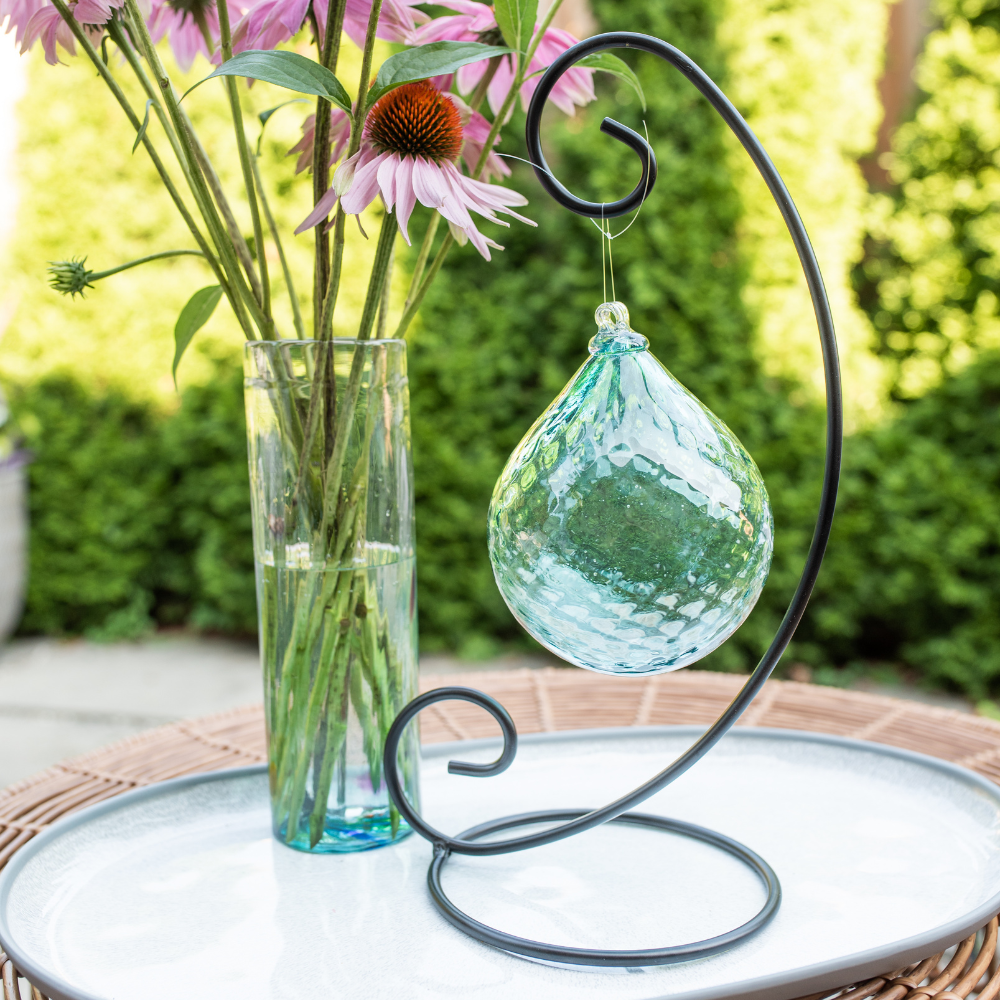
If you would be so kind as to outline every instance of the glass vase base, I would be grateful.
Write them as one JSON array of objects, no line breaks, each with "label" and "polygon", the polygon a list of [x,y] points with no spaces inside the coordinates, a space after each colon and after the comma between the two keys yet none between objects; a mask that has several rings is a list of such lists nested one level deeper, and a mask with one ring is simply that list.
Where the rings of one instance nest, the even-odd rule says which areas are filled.
[{"label": "glass vase base", "polygon": [[348,808],[345,815],[339,812],[328,812],[320,839],[311,845],[311,835],[306,823],[292,840],[287,839],[287,829],[284,824],[274,830],[274,835],[279,842],[296,850],[314,854],[335,853],[351,853],[379,848],[400,842],[412,833],[412,828],[398,816],[395,835],[389,808],[379,808],[362,810]]}]

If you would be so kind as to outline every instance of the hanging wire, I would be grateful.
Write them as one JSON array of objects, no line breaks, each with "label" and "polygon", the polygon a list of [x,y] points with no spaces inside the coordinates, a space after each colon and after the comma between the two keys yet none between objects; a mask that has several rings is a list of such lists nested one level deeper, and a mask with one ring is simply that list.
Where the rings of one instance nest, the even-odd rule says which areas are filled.
[{"label": "hanging wire", "polygon": [[[611,241],[625,234],[637,220],[647,197],[651,178],[647,172],[644,189],[643,198],[631,219],[623,229],[617,233],[611,233],[610,220],[605,220],[603,212],[605,203],[600,204],[602,212],[600,223],[592,218],[588,220],[601,232],[602,266],[602,287],[603,301],[607,301],[607,273],[610,268],[612,291],[612,299],[616,301],[616,296]],[[550,170],[543,168],[529,160],[512,154],[495,153],[499,157],[526,163],[556,180],[555,176]],[[643,118],[643,126],[647,143],[649,142],[647,122]],[[608,248],[605,254],[605,240]]]}]

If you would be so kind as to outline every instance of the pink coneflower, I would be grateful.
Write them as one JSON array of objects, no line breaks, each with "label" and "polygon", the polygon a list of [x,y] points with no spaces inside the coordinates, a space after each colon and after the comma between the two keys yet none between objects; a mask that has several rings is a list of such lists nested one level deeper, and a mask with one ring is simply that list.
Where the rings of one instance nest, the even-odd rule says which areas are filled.
[{"label": "pink coneflower", "polygon": [[[474,111],[457,96],[446,92],[444,96],[455,104],[462,124],[464,141],[461,153],[463,159],[470,173],[474,171],[491,130],[491,125],[479,112]],[[499,156],[491,152],[486,161],[482,175],[486,179],[510,176],[511,170]],[[498,133],[494,140],[494,145],[500,144],[501,138]],[[437,81],[440,77],[430,81],[438,90]]]},{"label": "pink coneflower", "polygon": [[[37,41],[41,42],[47,63],[55,65],[59,64],[57,44],[71,55],[75,55],[75,40],[69,26],[55,7],[42,0],[15,0],[11,3],[0,2],[0,20],[8,18],[7,31],[16,30],[15,39],[21,42],[21,54],[27,52]],[[110,19],[114,10],[123,6],[123,0],[77,0],[68,5],[75,19],[98,41],[101,33],[98,29]]]},{"label": "pink coneflower", "polygon": [[[441,5],[457,11],[455,15],[438,17],[411,32],[407,39],[408,44],[417,45],[437,41],[479,41],[481,34],[498,30],[492,7],[470,0],[436,0]],[[549,66],[554,59],[579,41],[571,33],[550,26],[545,32],[533,56],[520,91],[522,105],[526,108],[538,83],[538,77],[530,75]],[[551,92],[550,98],[554,104],[568,115],[573,115],[576,106],[582,106],[594,100],[593,70],[574,67],[563,75]],[[514,80],[514,66],[511,56],[503,57],[488,89],[488,101],[495,115],[499,112]],[[484,60],[461,67],[456,73],[459,92],[465,94],[472,93],[486,71],[489,62]]]},{"label": "pink coneflower", "polygon": [[[233,29],[233,45],[235,53],[250,49],[271,49],[295,35],[303,25],[309,10],[309,0],[258,0]],[[383,40],[399,42],[404,41],[416,27],[429,19],[425,13],[413,9],[413,5],[423,0],[383,0],[376,36]],[[371,10],[371,0],[347,0],[343,29],[359,47],[363,47]],[[313,5],[320,36],[325,35],[328,2],[317,0]]]},{"label": "pink coneflower", "polygon": [[[210,0],[151,0],[150,11],[146,19],[153,41],[158,42],[167,35],[175,58],[182,71],[188,72],[196,55],[200,53],[210,60],[216,55],[219,46],[220,32],[216,4]],[[240,19],[245,10],[236,3],[227,1],[231,24]],[[211,47],[207,37],[211,38]]]},{"label": "pink coneflower", "polygon": [[47,6],[47,0],[0,0],[0,25],[6,19],[7,23],[6,34],[15,31],[15,40],[17,44],[21,43],[28,23],[33,15]]},{"label": "pink coneflower", "polygon": [[[351,119],[342,109],[334,107],[330,112],[330,137],[331,141],[329,165],[331,166],[338,161],[346,150],[350,139]],[[302,124],[303,138],[290,149],[288,155],[299,154],[295,171],[296,175],[312,166],[315,135],[315,114],[310,114]]]},{"label": "pink coneflower", "polygon": [[416,201],[439,212],[446,219],[453,234],[461,243],[468,239],[486,260],[490,259],[489,247],[503,249],[479,232],[469,211],[473,211],[494,223],[508,225],[496,216],[499,211],[534,226],[533,222],[512,211],[510,206],[526,204],[526,199],[518,193],[464,176],[455,165],[465,140],[460,112],[454,101],[426,81],[401,86],[378,101],[368,116],[360,150],[337,169],[333,185],[296,231],[301,232],[322,222],[330,214],[339,196],[346,214],[360,214],[380,193],[388,211],[395,209],[399,230],[409,244],[408,222]]}]

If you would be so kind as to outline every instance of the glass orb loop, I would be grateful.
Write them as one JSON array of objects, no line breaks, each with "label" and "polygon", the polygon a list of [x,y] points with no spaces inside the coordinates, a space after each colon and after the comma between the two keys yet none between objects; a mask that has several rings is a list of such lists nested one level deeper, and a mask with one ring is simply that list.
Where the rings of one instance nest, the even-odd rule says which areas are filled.
[{"label": "glass orb loop", "polygon": [[752,458],[729,428],[668,372],[648,350],[648,340],[630,328],[627,308],[620,302],[604,302],[595,313],[598,331],[589,344],[590,357],[530,429],[510,457],[496,485],[489,512],[489,552],[499,590],[518,621],[538,641],[565,660],[585,668],[616,674],[648,674],[675,670],[698,661],[725,641],[751,612],[766,579],[772,555],[773,521],[764,482]]}]

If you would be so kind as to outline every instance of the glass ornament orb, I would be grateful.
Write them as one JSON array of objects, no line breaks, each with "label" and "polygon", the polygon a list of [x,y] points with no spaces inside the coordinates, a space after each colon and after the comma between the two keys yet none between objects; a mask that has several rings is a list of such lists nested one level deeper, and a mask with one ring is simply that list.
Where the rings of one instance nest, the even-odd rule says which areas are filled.
[{"label": "glass ornament orb", "polygon": [[581,667],[614,674],[648,674],[680,669],[706,656],[734,632],[752,610],[766,579],[772,555],[773,523],[767,493],[758,467],[729,428],[671,375],[649,351],[647,338],[632,330],[624,304],[604,303],[595,311],[599,330],[589,343],[590,356],[515,448],[495,487],[489,512],[489,552],[499,590],[516,618],[531,635],[558,656]]}]

